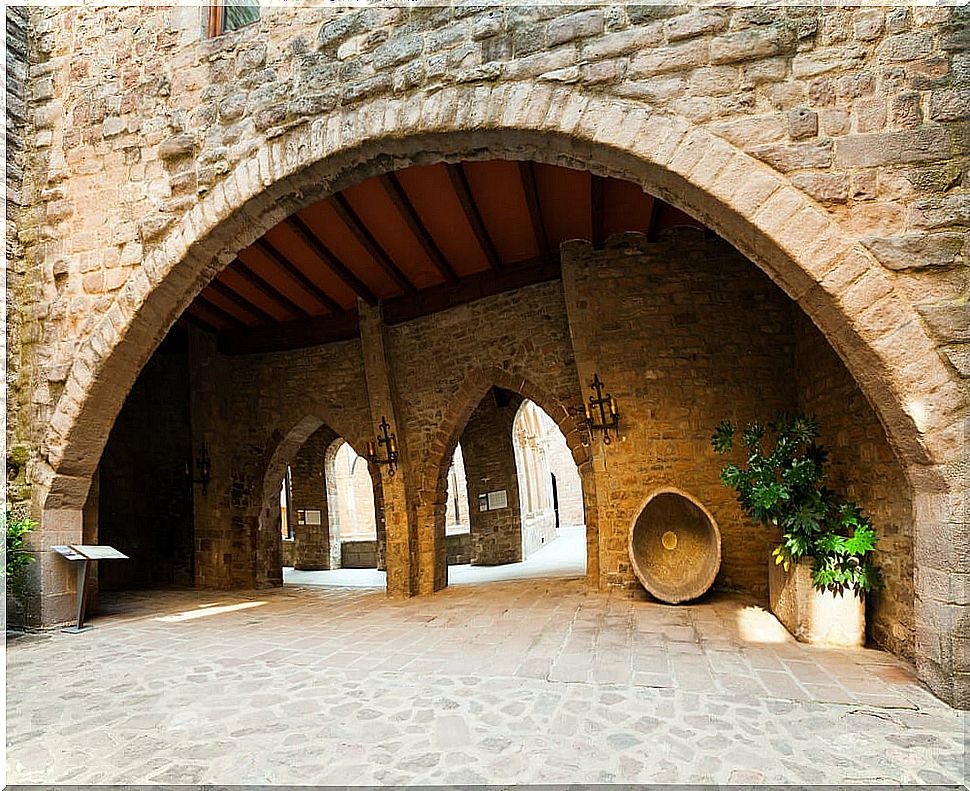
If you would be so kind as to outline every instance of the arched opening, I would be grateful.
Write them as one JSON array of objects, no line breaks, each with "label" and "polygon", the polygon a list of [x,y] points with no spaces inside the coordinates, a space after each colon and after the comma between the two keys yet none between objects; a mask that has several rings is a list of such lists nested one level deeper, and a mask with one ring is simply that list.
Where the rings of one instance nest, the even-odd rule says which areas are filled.
[{"label": "arched opening", "polygon": [[[863,383],[871,400],[879,410],[878,414],[870,408],[864,423],[867,431],[871,428],[874,432],[874,458],[886,461],[887,469],[894,468],[891,472],[876,474],[871,482],[852,480],[852,460],[843,464],[849,485],[869,489],[874,492],[888,487],[887,481],[892,479],[894,483],[907,480],[905,476],[911,474],[916,467],[925,468],[926,475],[920,480],[927,481],[935,475],[920,437],[928,436],[928,431],[914,432],[912,420],[897,395],[906,388],[891,386],[886,377],[894,377],[901,367],[881,364],[879,354],[887,354],[885,347],[874,348],[864,341],[859,341],[859,334],[865,331],[859,327],[845,327],[846,317],[839,300],[819,284],[823,275],[815,272],[807,263],[799,264],[799,253],[792,241],[785,236],[788,232],[776,228],[771,234],[761,226],[767,222],[764,218],[769,212],[768,197],[764,197],[764,207],[743,212],[717,214],[724,207],[710,202],[720,187],[715,184],[707,184],[704,189],[691,183],[687,176],[678,174],[657,188],[657,192],[669,198],[674,203],[688,209],[696,209],[695,213],[712,227],[723,232],[742,252],[746,252],[761,266],[792,296],[800,300],[801,307],[809,312],[819,325],[826,330],[828,340],[836,344],[842,357],[856,369],[869,371],[871,375],[858,377],[858,381]],[[411,517],[410,533],[401,545],[407,545],[415,564],[423,563],[425,557],[433,558],[434,571],[429,571],[427,567],[409,571],[412,582],[412,590],[427,590],[441,587],[443,576],[439,556],[443,557],[444,549],[435,545],[430,553],[418,546],[423,542],[435,544],[439,531],[426,530],[429,515],[434,514],[443,507],[446,511],[447,487],[443,496],[438,494],[440,488],[436,483],[431,486],[425,484],[425,479],[418,483],[420,504],[416,507],[418,518]],[[627,585],[631,579],[630,571],[617,542],[598,539],[596,540],[597,564],[589,564],[589,573],[595,575],[596,585]],[[708,428],[695,421],[693,416],[686,415],[693,431],[688,437],[672,431],[661,439],[674,451],[667,451],[659,447],[653,451],[656,455],[651,461],[654,470],[670,475],[673,468],[669,462],[672,453],[680,458],[703,455],[704,450],[699,438]],[[799,398],[806,407],[822,406],[825,402],[825,393],[832,389],[826,384],[819,381],[819,377],[804,364],[799,369],[797,359],[793,371],[790,365],[788,370],[796,378],[803,377],[795,392],[789,391],[787,395],[765,399],[760,406],[765,407],[775,402],[799,405]],[[66,503],[70,498],[70,478],[78,477],[84,480],[84,464],[78,464],[61,454],[61,449],[72,447],[67,435],[64,443],[53,442],[54,450],[51,457],[60,471],[61,477],[54,480],[48,505],[56,512],[58,503]],[[787,340],[775,347],[789,357],[789,352],[800,344],[806,350],[816,345],[827,350],[828,342],[801,312],[796,310],[793,319],[789,302],[789,315],[784,332],[794,340]],[[602,173],[609,172],[619,175],[640,173],[638,182],[649,183],[654,176],[645,175],[651,168],[643,169],[642,162],[638,167],[635,155],[612,152],[609,165],[597,160],[594,147],[583,153],[583,163]],[[893,541],[901,549],[912,543],[913,500],[910,486],[904,483],[902,500],[892,503],[893,514],[906,514],[902,519],[893,518],[897,525],[899,537]],[[577,417],[576,404],[582,402],[582,390],[590,372],[579,366],[573,373],[572,394],[557,394],[559,403],[567,405],[562,414],[554,416],[558,423],[572,421],[574,427]],[[696,316],[709,310],[693,305],[666,304],[667,313],[665,320],[675,329],[674,337],[682,338],[683,330],[697,324]],[[833,350],[828,360],[833,362],[830,372],[854,399],[857,391],[863,403],[867,399]],[[859,447],[852,439],[858,421],[846,419],[845,414],[839,415],[835,410],[834,433],[847,439],[838,443],[846,448],[847,457],[851,457],[851,448]],[[853,250],[841,249],[826,260],[827,274],[839,267],[855,267],[864,274],[866,264],[853,257]],[[743,350],[751,359],[761,358],[766,364],[766,370],[776,363],[774,356],[762,348],[750,353],[744,343],[738,342],[732,350],[730,343],[721,344],[720,353],[727,355]],[[435,457],[440,447],[448,445],[451,440],[450,432],[446,430],[423,444],[419,452],[414,453],[417,458]],[[196,316],[211,327],[219,324],[220,311],[227,312],[226,304],[220,305],[213,311],[211,306],[217,303],[214,297],[209,302],[208,323],[205,317],[205,309],[198,306],[194,309]],[[578,164],[579,155],[575,153],[541,154],[529,148],[529,155],[537,159],[558,157],[562,161]],[[334,335],[315,335],[337,343],[354,344],[354,336],[348,337],[346,328],[339,331],[332,327]],[[347,183],[360,182],[360,171],[355,171],[353,176],[343,173],[339,177],[327,182],[329,190],[341,185],[341,178]],[[724,583],[729,585],[743,579],[744,574],[755,574],[755,562],[746,558],[747,570],[739,570],[737,576],[724,578]],[[587,308],[567,300],[569,326],[575,325],[574,316],[582,316]],[[638,282],[630,292],[636,299],[656,293],[649,284]],[[909,589],[902,592],[899,606],[904,610],[915,601],[910,573]],[[628,404],[644,400],[643,393],[628,385],[623,385]],[[666,360],[661,358],[659,368],[651,367],[652,361],[636,360],[638,367],[649,372],[663,371]],[[245,575],[244,564],[237,575],[235,571],[225,576],[229,584],[234,584]],[[830,254],[831,250],[821,251],[808,244],[804,255],[817,254],[816,262],[822,260],[822,253]],[[402,310],[397,316],[403,325],[420,317]],[[588,512],[586,521],[602,520],[609,510],[598,506],[595,518]],[[245,499],[245,480],[232,489],[233,495]],[[595,247],[585,258],[589,261],[598,260],[602,263],[605,259]],[[786,217],[809,211],[793,198],[796,204]],[[801,218],[806,222],[793,222],[789,224],[803,229],[809,226],[808,219],[815,219],[813,215]],[[837,247],[831,236],[825,237],[823,233],[827,228],[818,229],[818,238]],[[750,410],[738,408],[732,404],[730,417],[741,416]],[[913,629],[905,627],[906,634],[898,636],[900,643],[911,640]],[[368,426],[361,426],[360,438],[372,436],[373,430]],[[906,459],[906,464],[898,464],[893,456],[893,449]],[[211,272],[204,274],[201,269],[197,273],[201,286]],[[587,365],[596,361],[587,344]],[[891,619],[885,616],[886,634],[892,634],[893,630],[889,625]],[[625,370],[622,359],[615,364],[616,373]],[[293,209],[292,205],[282,202],[278,211]],[[591,489],[584,474],[584,486],[588,499]],[[884,426],[889,428],[893,446],[887,440]],[[447,477],[447,465],[444,473],[434,473],[434,478]],[[925,484],[928,495],[939,481],[933,484]],[[528,287],[537,286],[546,281],[541,280],[528,283]],[[710,479],[703,484],[713,491],[714,484]],[[905,561],[900,566],[900,573],[906,577]],[[313,168],[300,173],[300,182]],[[248,331],[237,334],[235,338],[248,337]],[[637,422],[633,435],[645,425]],[[808,359],[808,351],[799,355],[803,361]],[[753,294],[757,301],[766,291]],[[285,311],[278,311],[278,318],[285,317]],[[696,377],[695,384],[701,384],[703,377]],[[462,386],[457,386],[450,392],[460,392]],[[763,278],[758,288],[767,287]],[[739,325],[746,334],[750,327]],[[426,539],[425,532],[432,533],[434,537]],[[577,277],[570,281],[574,284],[583,278]],[[894,557],[903,555],[906,549],[902,549]],[[272,212],[267,212],[267,218],[275,218]],[[641,308],[651,301],[647,299],[641,303]],[[428,161],[441,156],[435,153]],[[482,367],[494,365],[492,360]],[[644,404],[645,414],[651,410]],[[81,472],[79,476],[71,475],[75,471]],[[67,486],[67,489],[58,489],[59,485]],[[305,203],[305,198],[300,198],[299,203]],[[186,305],[183,294],[181,305]],[[778,334],[772,329],[767,334]],[[258,351],[250,346],[247,351]],[[828,404],[833,410],[838,405]],[[723,523],[722,517],[718,516],[718,522]],[[743,169],[743,165],[738,162],[737,167]],[[418,477],[424,479],[424,475],[419,472]],[[297,304],[292,296],[287,298]],[[374,416],[367,415],[367,422]],[[920,346],[914,342],[911,348]],[[294,182],[287,187],[296,187]],[[249,238],[245,233],[240,238]],[[571,444],[575,453],[576,444]],[[464,405],[455,409],[466,409]],[[705,414],[705,420],[712,416]],[[497,145],[498,151],[504,147]]]},{"label": "arched opening", "polygon": [[[583,510],[582,483],[564,436],[554,421],[537,405],[526,399],[520,406],[513,425],[513,441],[520,496],[520,509],[522,529],[522,561],[533,558],[533,562],[546,568],[585,575],[586,569],[585,517]],[[541,550],[542,558],[533,557]]]}]

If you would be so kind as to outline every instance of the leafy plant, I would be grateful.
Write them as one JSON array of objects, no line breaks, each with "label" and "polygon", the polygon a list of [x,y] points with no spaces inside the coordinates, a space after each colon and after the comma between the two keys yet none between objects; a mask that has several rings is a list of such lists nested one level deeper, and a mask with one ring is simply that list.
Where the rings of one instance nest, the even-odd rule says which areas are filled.
[{"label": "leafy plant", "polygon": [[26,597],[29,585],[27,572],[30,565],[33,561],[33,557],[26,548],[26,539],[28,532],[38,524],[28,516],[14,518],[11,510],[7,509],[5,515],[6,537],[6,564],[4,572],[7,587],[16,598],[21,599]]},{"label": "leafy plant", "polygon": [[[766,425],[751,423],[741,430],[741,443],[747,455],[744,464],[727,463],[720,472],[720,482],[736,491],[740,507],[756,524],[777,526],[782,532],[782,541],[772,552],[777,564],[783,564],[786,572],[793,561],[806,556],[813,559],[812,580],[816,588],[842,594],[847,588],[859,596],[880,586],[880,578],[871,556],[877,540],[873,527],[857,505],[844,499],[823,484],[828,453],[817,441],[820,434],[819,424],[814,417],[782,413]],[[722,421],[711,436],[712,446],[718,454],[728,454],[734,449],[736,429],[730,421]]]}]

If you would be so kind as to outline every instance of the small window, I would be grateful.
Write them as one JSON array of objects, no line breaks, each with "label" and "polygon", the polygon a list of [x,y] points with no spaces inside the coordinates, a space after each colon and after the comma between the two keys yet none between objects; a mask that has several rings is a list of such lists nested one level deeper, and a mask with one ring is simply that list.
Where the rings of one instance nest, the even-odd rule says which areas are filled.
[{"label": "small window", "polygon": [[208,31],[211,38],[229,31],[236,30],[259,20],[260,16],[259,0],[232,0],[231,4],[224,0],[215,0],[209,7]]}]

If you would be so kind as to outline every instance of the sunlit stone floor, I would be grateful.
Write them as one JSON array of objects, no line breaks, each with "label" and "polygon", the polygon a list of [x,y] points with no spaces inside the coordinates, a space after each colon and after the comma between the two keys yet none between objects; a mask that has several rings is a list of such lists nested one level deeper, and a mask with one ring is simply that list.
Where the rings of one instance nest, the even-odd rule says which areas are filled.
[{"label": "sunlit stone floor", "polygon": [[452,587],[432,597],[392,602],[377,591],[296,587],[239,594],[192,591],[115,595],[90,633],[26,636],[7,643],[7,779],[9,783],[428,784],[611,782],[802,783],[959,783],[964,773],[964,719],[921,687],[907,664],[876,650],[821,650],[796,643],[764,610],[723,594],[694,605],[671,607],[585,590],[582,581],[537,579]]}]

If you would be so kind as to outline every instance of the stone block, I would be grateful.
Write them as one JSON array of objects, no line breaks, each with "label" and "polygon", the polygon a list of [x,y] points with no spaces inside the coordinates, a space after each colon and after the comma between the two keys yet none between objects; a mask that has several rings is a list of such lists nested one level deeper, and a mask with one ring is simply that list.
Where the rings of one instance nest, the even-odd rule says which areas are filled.
[{"label": "stone block", "polygon": [[787,53],[793,46],[795,42],[794,30],[783,23],[764,27],[754,27],[713,38],[710,43],[710,59],[713,64],[745,62]]},{"label": "stone block", "polygon": [[823,203],[844,203],[848,200],[849,188],[849,181],[848,174],[842,173],[802,173],[792,176],[793,185],[803,190],[814,199]]},{"label": "stone block", "polygon": [[633,59],[628,73],[631,78],[647,77],[668,72],[685,70],[704,64],[708,57],[708,44],[706,40],[696,40],[679,44],[658,48],[641,53]]},{"label": "stone block", "polygon": [[791,138],[796,140],[805,138],[814,137],[818,134],[818,117],[817,113],[807,108],[802,107],[793,109],[788,112],[788,124],[789,134]]},{"label": "stone block", "polygon": [[861,241],[886,268],[898,271],[960,266],[967,264],[963,252],[967,238],[966,234],[956,233],[912,233],[889,237],[880,237],[870,236],[862,237]]},{"label": "stone block", "polygon": [[174,160],[194,155],[196,143],[195,136],[189,133],[184,133],[167,139],[160,143],[158,149],[158,154],[161,159],[166,160]]},{"label": "stone block", "polygon": [[915,306],[918,312],[934,336],[944,343],[970,343],[970,305],[965,301],[958,302],[923,304]]},{"label": "stone block", "polygon": [[930,106],[929,110],[930,118],[935,121],[957,121],[970,118],[970,88],[951,88],[932,92],[930,96]]},{"label": "stone block", "polygon": [[587,38],[602,33],[604,28],[603,13],[598,8],[565,16],[550,22],[547,28],[547,46],[554,47],[581,38]]},{"label": "stone block", "polygon": [[847,136],[835,142],[835,162],[837,166],[855,168],[876,167],[933,161],[947,158],[951,151],[950,136],[945,128],[938,126],[925,126],[910,130]]},{"label": "stone block", "polygon": [[832,140],[821,140],[813,143],[781,144],[773,144],[757,146],[750,149],[750,153],[780,171],[785,172],[796,170],[814,168],[828,168],[832,163]]}]

